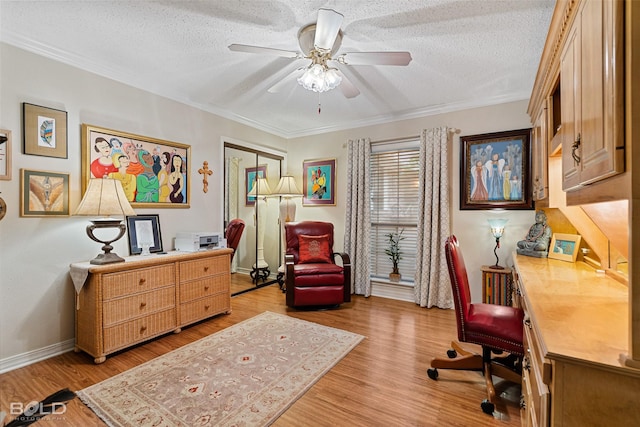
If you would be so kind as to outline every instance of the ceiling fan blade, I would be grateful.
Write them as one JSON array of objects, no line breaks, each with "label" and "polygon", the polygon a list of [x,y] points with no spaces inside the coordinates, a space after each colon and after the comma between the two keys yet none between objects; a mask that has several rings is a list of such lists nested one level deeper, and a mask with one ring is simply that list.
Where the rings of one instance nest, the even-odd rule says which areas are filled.
[{"label": "ceiling fan blade", "polygon": [[299,52],[263,47],[240,44],[232,44],[227,47],[232,51],[265,54],[274,55],[289,58],[301,58],[303,57]]},{"label": "ceiling fan blade", "polygon": [[343,95],[347,98],[353,98],[359,95],[360,93],[356,86],[352,84],[352,83],[342,72],[338,70],[338,74],[343,78],[339,86],[339,87]]},{"label": "ceiling fan blade", "polygon": [[344,16],[332,9],[324,9],[320,8],[318,12],[318,16],[315,31],[314,47],[327,50],[331,50],[340,29]]},{"label": "ceiling fan blade", "polygon": [[340,55],[337,59],[340,62],[349,65],[387,65],[406,66],[411,62],[412,58],[410,52],[348,52]]}]

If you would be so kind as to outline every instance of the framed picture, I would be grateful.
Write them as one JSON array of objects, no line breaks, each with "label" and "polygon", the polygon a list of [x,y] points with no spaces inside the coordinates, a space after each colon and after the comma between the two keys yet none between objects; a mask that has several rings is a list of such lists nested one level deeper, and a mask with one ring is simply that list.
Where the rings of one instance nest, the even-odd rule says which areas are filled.
[{"label": "framed picture", "polygon": [[581,239],[580,235],[553,233],[552,239],[548,255],[549,258],[572,262],[576,262],[577,255],[579,250]]},{"label": "framed picture", "polygon": [[150,253],[154,253],[163,252],[163,247],[162,243],[159,219],[159,215],[155,214],[147,215],[126,216],[126,220],[128,233],[129,251],[131,255],[137,255],[141,254],[143,247],[148,246]]},{"label": "framed picture", "polygon": [[190,197],[190,146],[178,143],[82,124],[82,191],[83,195],[91,178],[112,178],[120,180],[128,200],[134,208],[156,208],[161,207],[188,208]]},{"label": "framed picture", "polygon": [[11,180],[11,153],[12,145],[11,132],[10,130],[0,129],[0,180]]},{"label": "framed picture", "polygon": [[27,103],[23,103],[23,132],[24,154],[61,158],[67,158],[67,112],[50,108],[35,105]]},{"label": "framed picture", "polygon": [[328,205],[335,205],[335,185],[336,159],[323,159],[319,160],[307,160],[303,161],[303,206]]},{"label": "framed picture", "polygon": [[489,209],[516,209],[525,210],[534,208],[532,199],[530,159],[531,153],[531,129],[517,130],[475,135],[461,137],[460,194],[460,210]]},{"label": "framed picture", "polygon": [[65,217],[69,216],[69,174],[55,172],[21,169],[20,184],[20,217],[43,217],[56,216]]},{"label": "framed picture", "polygon": [[252,189],[256,182],[257,178],[267,178],[267,165],[261,165],[256,167],[249,167],[245,169],[245,202],[246,206],[254,206],[255,204],[256,197],[247,195]]}]

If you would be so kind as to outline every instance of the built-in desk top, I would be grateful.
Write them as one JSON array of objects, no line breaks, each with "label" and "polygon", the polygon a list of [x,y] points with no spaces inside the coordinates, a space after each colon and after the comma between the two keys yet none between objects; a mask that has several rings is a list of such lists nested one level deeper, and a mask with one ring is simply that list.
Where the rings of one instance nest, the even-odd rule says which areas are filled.
[{"label": "built-in desk top", "polygon": [[514,253],[513,258],[515,267],[519,273],[530,316],[542,338],[543,350],[550,359],[569,359],[617,367],[624,366],[620,359],[621,354],[628,355],[629,335],[629,321],[628,288],[624,285],[587,265],[581,262],[574,263],[551,259],[522,256]]}]

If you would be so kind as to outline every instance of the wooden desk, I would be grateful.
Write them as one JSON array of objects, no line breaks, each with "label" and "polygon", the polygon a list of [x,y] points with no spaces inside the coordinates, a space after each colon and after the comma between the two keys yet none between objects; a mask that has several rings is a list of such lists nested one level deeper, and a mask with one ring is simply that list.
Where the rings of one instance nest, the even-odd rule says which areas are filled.
[{"label": "wooden desk", "polygon": [[107,355],[171,331],[180,332],[181,327],[221,313],[231,313],[230,290],[230,259],[231,249],[218,249],[191,253],[180,252],[158,255],[127,257],[125,262],[102,265],[90,265],[86,263],[71,264],[71,270],[77,282],[77,272],[89,272],[86,281],[75,286],[78,291],[76,309],[76,351],[82,350],[93,356],[95,364],[104,362]]},{"label": "wooden desk", "polygon": [[522,413],[522,426],[640,426],[640,370],[627,367],[619,360],[621,354],[628,354],[629,312],[627,287],[581,262],[573,263],[550,259],[527,257],[513,253],[515,281],[525,315],[525,354],[522,391],[526,407]]}]

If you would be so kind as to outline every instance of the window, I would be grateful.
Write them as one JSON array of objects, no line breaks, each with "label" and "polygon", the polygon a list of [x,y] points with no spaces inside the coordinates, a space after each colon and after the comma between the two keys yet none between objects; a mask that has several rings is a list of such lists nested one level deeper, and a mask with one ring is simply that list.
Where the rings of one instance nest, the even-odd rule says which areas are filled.
[{"label": "window", "polygon": [[392,263],[385,251],[388,246],[388,234],[401,232],[404,239],[400,242],[401,258],[399,262],[399,270],[402,275],[403,280],[413,281],[415,275],[416,263],[419,178],[419,140],[408,142],[373,146],[370,165],[371,217],[371,273],[373,278],[387,279],[393,268]]}]

